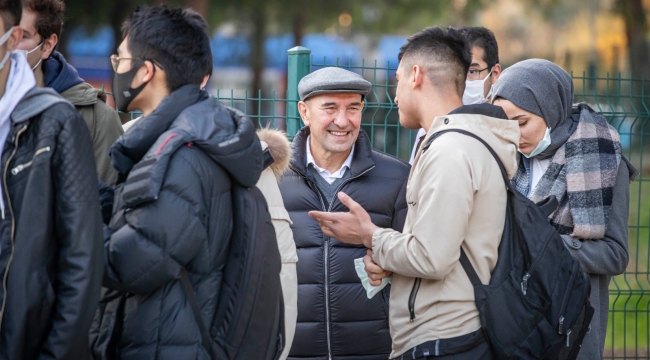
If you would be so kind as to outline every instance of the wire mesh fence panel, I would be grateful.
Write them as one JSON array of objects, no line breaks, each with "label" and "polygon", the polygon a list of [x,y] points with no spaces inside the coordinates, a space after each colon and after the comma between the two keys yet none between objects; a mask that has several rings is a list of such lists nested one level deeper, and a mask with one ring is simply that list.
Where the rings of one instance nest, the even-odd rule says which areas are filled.
[{"label": "wire mesh fence panel", "polygon": [[632,162],[640,171],[640,177],[630,185],[630,208],[628,224],[628,246],[629,262],[625,273],[612,278],[609,289],[609,317],[605,350],[605,359],[648,359],[650,354],[650,249],[648,245],[650,237],[650,157],[646,155],[650,149],[650,130],[647,125],[650,118],[648,90],[648,82],[642,79],[632,79],[619,76],[587,77],[583,75],[574,77],[575,93],[575,101],[583,101],[589,103],[594,109],[603,113],[620,134],[624,156]]},{"label": "wire mesh fence panel", "polygon": [[[575,90],[574,102],[586,102],[596,110],[604,114],[611,125],[619,132],[624,155],[640,172],[640,176],[630,185],[629,234],[628,246],[629,262],[624,274],[613,276],[609,286],[609,315],[605,348],[605,359],[650,359],[650,141],[650,95],[650,83],[642,79],[632,79],[619,76],[591,77],[573,74]],[[395,76],[397,64],[362,61],[358,63],[331,61],[326,58],[313,59],[306,48],[295,48],[289,51],[288,86],[286,94],[271,93],[265,97],[260,90],[252,96],[245,90],[216,91],[213,95],[224,105],[239,109],[246,114],[260,127],[268,126],[287,130],[290,140],[303,125],[297,110],[298,95],[297,88],[298,81],[309,72],[325,66],[336,66],[356,72],[373,84],[372,91],[366,96],[361,126],[370,138],[372,147],[407,161],[413,146],[417,130],[409,130],[400,126],[398,108],[394,102],[396,85]],[[130,119],[140,115],[132,112]]]}]

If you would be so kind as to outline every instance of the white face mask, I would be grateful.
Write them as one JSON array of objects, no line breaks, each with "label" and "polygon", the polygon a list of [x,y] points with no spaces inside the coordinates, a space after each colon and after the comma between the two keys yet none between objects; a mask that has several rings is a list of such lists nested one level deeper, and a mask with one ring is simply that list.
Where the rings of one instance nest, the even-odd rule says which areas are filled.
[{"label": "white face mask", "polygon": [[536,147],[531,153],[527,155],[528,154],[521,154],[527,158],[530,158],[535,156],[539,154],[548,148],[551,144],[551,138],[550,134],[551,130],[550,127],[547,127],[545,134],[542,140],[538,143]]},{"label": "white face mask", "polygon": [[464,105],[478,104],[485,103],[487,100],[484,94],[484,86],[485,82],[491,75],[491,69],[485,79],[481,80],[466,80],[466,87],[464,92],[462,101]]},{"label": "white face mask", "polygon": [[[25,57],[28,58],[28,55],[35,51],[43,45],[43,42],[41,42],[41,43],[31,50],[27,51],[28,50],[15,50],[15,52],[20,54],[24,54]],[[40,58],[36,65],[31,69],[34,70],[40,65],[40,64],[42,60]]]},{"label": "white face mask", "polygon": [[[1,37],[0,38],[0,46],[4,45],[7,42],[13,31],[16,27],[15,26],[10,29]],[[0,61],[0,69],[1,71],[4,67],[9,58],[11,52],[7,51],[6,51],[5,55],[2,61]]]}]

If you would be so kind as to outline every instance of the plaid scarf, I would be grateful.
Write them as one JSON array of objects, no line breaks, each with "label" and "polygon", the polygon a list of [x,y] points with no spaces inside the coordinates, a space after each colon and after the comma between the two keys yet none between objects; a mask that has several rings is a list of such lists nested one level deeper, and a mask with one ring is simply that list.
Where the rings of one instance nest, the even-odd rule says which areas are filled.
[{"label": "plaid scarf", "polygon": [[621,162],[622,151],[618,132],[608,124],[604,116],[590,108],[587,104],[581,103],[576,105],[580,113],[578,126],[567,142],[560,147],[552,158],[548,168],[534,189],[529,189],[529,175],[521,161],[517,172],[512,182],[516,189],[534,202],[539,202],[552,195],[556,196],[560,206],[548,219],[560,234],[567,234],[582,239],[600,239],[604,237],[607,226],[618,169]]}]

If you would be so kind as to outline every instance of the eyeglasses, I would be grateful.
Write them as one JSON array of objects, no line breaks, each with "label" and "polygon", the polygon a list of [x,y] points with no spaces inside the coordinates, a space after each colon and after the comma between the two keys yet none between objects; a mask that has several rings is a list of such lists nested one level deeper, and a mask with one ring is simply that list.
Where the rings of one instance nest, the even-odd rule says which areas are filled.
[{"label": "eyeglasses", "polygon": [[122,58],[115,54],[114,54],[110,56],[110,58],[111,64],[114,71],[116,73],[119,66],[121,60],[144,60],[140,58]]},{"label": "eyeglasses", "polygon": [[483,69],[472,69],[468,70],[467,77],[468,80],[480,80],[480,73],[484,71],[486,71],[490,69],[490,67],[487,67]]}]

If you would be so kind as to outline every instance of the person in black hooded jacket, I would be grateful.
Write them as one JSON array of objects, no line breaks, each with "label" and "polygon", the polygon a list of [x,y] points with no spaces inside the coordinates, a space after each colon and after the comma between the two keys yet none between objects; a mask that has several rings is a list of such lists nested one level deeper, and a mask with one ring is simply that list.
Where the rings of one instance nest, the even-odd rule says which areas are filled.
[{"label": "person in black hooded jacket", "polygon": [[145,359],[209,359],[209,352],[201,346],[201,333],[179,278],[182,269],[186,268],[205,325],[211,324],[217,305],[232,227],[231,185],[233,180],[246,187],[254,186],[261,175],[263,163],[262,148],[252,123],[245,118],[234,119],[218,101],[199,88],[211,59],[208,35],[191,18],[197,15],[190,10],[157,6],[139,8],[124,24],[124,40],[112,60],[116,71],[114,85],[118,108],[128,111],[142,109],[143,117],[111,148],[111,158],[122,183],[116,188],[114,212],[110,225],[112,234],[105,244],[105,287],[129,293],[114,321],[103,321],[93,332],[92,345],[95,358]]}]

